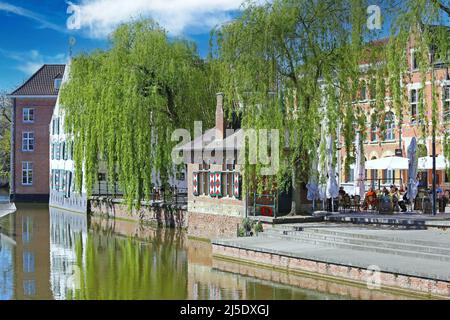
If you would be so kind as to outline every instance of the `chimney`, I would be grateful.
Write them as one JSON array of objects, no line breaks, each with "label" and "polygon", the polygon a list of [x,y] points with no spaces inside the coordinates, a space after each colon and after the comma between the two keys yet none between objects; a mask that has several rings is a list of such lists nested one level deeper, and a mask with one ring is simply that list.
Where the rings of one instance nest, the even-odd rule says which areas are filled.
[{"label": "chimney", "polygon": [[225,137],[226,124],[225,123],[223,105],[224,98],[224,94],[222,93],[217,93],[217,99],[215,121],[216,135],[216,139],[224,139]]}]

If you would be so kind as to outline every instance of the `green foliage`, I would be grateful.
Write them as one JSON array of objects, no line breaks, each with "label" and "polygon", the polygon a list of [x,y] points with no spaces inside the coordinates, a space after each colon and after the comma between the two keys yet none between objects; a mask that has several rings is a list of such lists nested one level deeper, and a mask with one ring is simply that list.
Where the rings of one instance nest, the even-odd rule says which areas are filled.
[{"label": "green foliage", "polygon": [[256,235],[260,232],[263,232],[264,230],[263,226],[261,221],[257,221],[253,219],[248,218],[244,218],[239,228],[238,232],[238,236],[240,237],[244,237]]},{"label": "green foliage", "polygon": [[73,135],[75,140],[74,153],[76,172],[84,172],[84,175],[76,174],[76,185],[79,190],[84,179],[89,194],[97,178],[99,159],[105,159],[109,176],[118,178],[119,183],[124,191],[130,207],[139,205],[141,199],[148,198],[152,189],[152,172],[159,172],[164,184],[174,170],[171,158],[171,150],[177,142],[171,142],[170,136],[175,128],[192,128],[195,120],[203,119],[205,128],[211,125],[214,108],[215,88],[213,65],[200,59],[193,43],[176,39],[169,40],[164,30],[151,21],[144,20],[120,26],[112,36],[111,47],[108,51],[98,51],[91,54],[83,54],[73,59],[70,71],[70,80],[61,90],[61,102],[66,112],[66,131]]}]

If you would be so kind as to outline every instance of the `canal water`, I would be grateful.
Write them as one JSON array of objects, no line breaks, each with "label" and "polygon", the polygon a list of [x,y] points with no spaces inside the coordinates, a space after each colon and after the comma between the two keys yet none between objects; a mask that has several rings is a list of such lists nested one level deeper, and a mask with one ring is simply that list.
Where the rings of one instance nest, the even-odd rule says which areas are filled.
[{"label": "canal water", "polygon": [[189,239],[182,231],[147,227],[131,222],[89,218],[84,215],[49,208],[43,205],[17,204],[18,210],[15,214],[0,219],[0,300],[11,299],[302,299],[351,299],[398,298],[385,293],[314,279],[249,266],[245,266],[212,258],[210,243]]}]

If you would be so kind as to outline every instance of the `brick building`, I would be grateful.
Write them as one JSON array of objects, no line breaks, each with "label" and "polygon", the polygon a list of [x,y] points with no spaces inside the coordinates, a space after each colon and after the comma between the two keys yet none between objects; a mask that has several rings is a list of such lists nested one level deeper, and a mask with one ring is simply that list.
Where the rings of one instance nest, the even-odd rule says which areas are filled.
[{"label": "brick building", "polygon": [[13,104],[13,112],[11,158],[11,198],[15,201],[38,201],[47,202],[49,198],[49,127],[53,111],[57,98],[60,85],[66,65],[44,65],[22,85],[9,95]]},{"label": "brick building", "polygon": [[[432,156],[432,139],[431,134],[422,140],[421,130],[418,118],[419,112],[418,108],[420,96],[424,99],[426,118],[431,128],[432,102],[432,87],[431,82],[434,74],[435,87],[437,91],[438,109],[437,123],[443,129],[448,129],[446,124],[450,124],[450,82],[447,63],[435,60],[432,53],[429,58],[433,66],[426,74],[426,79],[423,83],[418,63],[415,36],[412,32],[406,49],[405,47],[408,66],[407,74],[403,74],[402,92],[408,99],[407,112],[403,112],[403,124],[399,129],[388,87],[386,91],[385,114],[375,114],[371,104],[375,102],[374,93],[370,91],[369,79],[363,77],[359,99],[354,103],[362,105],[367,112],[367,138],[364,144],[364,153],[366,161],[378,159],[396,155],[407,157],[407,151],[413,137],[418,140],[418,157]],[[366,177],[374,186],[407,183],[407,170],[367,170]],[[344,176],[345,149],[342,149],[341,158],[342,178],[341,182],[354,182],[355,173],[351,170],[350,175]],[[440,130],[436,138],[436,155],[443,156],[442,144],[444,131]],[[423,170],[419,176],[424,184],[431,185],[432,181],[431,170]],[[378,127],[371,124],[371,117],[375,117],[379,121],[384,121],[386,126],[385,134],[381,135]],[[437,183],[450,185],[445,176],[444,170],[437,170]],[[361,70],[367,69],[368,65],[361,65]],[[382,41],[379,45],[386,45],[388,41]],[[434,52],[432,47],[429,52]]]}]

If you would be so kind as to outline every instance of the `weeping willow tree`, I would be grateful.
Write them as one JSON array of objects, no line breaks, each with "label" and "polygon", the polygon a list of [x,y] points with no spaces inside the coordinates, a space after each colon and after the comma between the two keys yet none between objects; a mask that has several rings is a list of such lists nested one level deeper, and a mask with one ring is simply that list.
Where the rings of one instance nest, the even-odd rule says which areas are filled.
[{"label": "weeping willow tree", "polygon": [[170,136],[174,129],[193,127],[194,120],[202,119],[206,126],[212,123],[215,89],[211,64],[201,59],[193,43],[177,39],[169,39],[165,31],[152,21],[144,20],[120,26],[111,36],[111,46],[109,50],[80,55],[71,61],[69,82],[61,88],[61,100],[66,116],[66,131],[74,137],[74,157],[76,169],[76,181],[76,186],[79,191],[84,181],[89,196],[97,177],[100,160],[105,160],[110,183],[117,180],[124,192],[130,206],[139,205],[142,199],[149,198],[153,186],[152,173],[159,173],[163,184],[167,182],[168,178],[175,171],[170,154],[175,142],[171,142]]},{"label": "weeping willow tree", "polygon": [[[264,5],[246,2],[241,16],[234,21],[219,28],[214,34],[215,45],[212,51],[221,63],[221,83],[227,99],[229,108],[240,113],[244,128],[275,128],[288,133],[280,135],[280,145],[286,147],[281,154],[280,167],[275,177],[262,177],[259,173],[260,165],[245,165],[246,184],[248,188],[267,188],[268,184],[282,187],[293,186],[293,214],[298,212],[299,185],[306,182],[315,170],[310,164],[311,159],[324,159],[325,148],[321,137],[324,125],[326,135],[331,137],[336,143],[341,140],[346,153],[345,172],[349,170],[354,158],[355,148],[354,144],[355,132],[360,131],[364,140],[368,126],[379,127],[379,136],[384,137],[386,132],[387,110],[394,111],[400,129],[406,116],[410,120],[408,94],[405,84],[411,74],[408,69],[407,47],[413,33],[420,58],[420,71],[423,84],[429,79],[430,62],[426,59],[432,47],[440,61],[447,61],[448,32],[446,28],[435,28],[429,26],[443,24],[445,2],[420,0],[396,2],[378,1],[390,22],[390,30],[369,30],[366,24],[368,18],[367,9],[373,1],[356,0],[340,1],[275,0]],[[430,134],[426,99],[419,99],[418,121],[423,137]],[[358,97],[366,86],[369,90],[369,104],[358,102]],[[436,117],[431,122],[431,133],[436,133],[438,122]],[[437,104],[433,93],[432,106],[434,115]],[[387,33],[389,40],[382,39]],[[333,155],[334,166],[337,160]],[[240,107],[236,109],[236,100]]]},{"label": "weeping willow tree", "polygon": [[248,1],[241,16],[235,21],[222,27],[215,32],[217,55],[223,69],[221,81],[229,106],[233,106],[233,101],[239,101],[242,107],[238,109],[244,127],[253,129],[272,128],[281,130],[280,146],[284,146],[277,175],[270,177],[259,177],[259,165],[245,165],[247,188],[265,188],[269,185],[275,185],[280,188],[293,187],[293,214],[299,211],[298,201],[300,183],[307,181],[312,169],[309,160],[317,157],[324,160],[325,147],[320,145],[321,127],[326,126],[325,134],[331,136],[333,140],[338,141],[338,129],[342,129],[346,146],[351,154],[355,123],[362,126],[363,111],[351,104],[359,86],[358,75],[358,62],[363,53],[364,24],[366,20],[365,11],[365,1],[335,1],[277,0],[261,6]]}]

